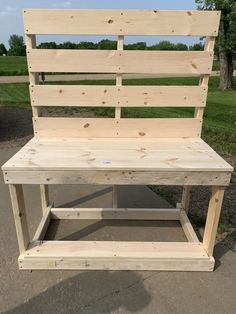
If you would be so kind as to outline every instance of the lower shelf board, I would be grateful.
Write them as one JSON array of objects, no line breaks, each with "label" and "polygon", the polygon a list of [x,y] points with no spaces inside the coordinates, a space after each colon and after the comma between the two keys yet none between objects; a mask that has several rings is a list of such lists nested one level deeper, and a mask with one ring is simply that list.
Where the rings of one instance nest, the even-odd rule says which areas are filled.
[{"label": "lower shelf board", "polygon": [[19,260],[19,269],[77,269],[83,270],[87,269],[102,270],[153,270],[198,271],[212,271],[214,267],[214,259],[207,255],[201,243],[179,242],[140,242],[106,241],[37,241],[31,244],[25,253],[20,255]]}]

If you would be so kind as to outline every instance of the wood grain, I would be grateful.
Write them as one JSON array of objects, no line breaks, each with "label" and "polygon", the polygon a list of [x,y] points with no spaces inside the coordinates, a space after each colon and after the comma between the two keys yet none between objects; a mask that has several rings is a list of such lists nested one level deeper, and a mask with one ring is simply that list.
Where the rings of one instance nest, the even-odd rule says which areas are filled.
[{"label": "wood grain", "polygon": [[162,106],[171,107],[204,107],[206,103],[207,91],[207,87],[197,86],[109,86],[75,85],[31,85],[30,88],[31,98],[33,106],[66,106],[107,107],[164,107]]},{"label": "wood grain", "polygon": [[23,12],[25,34],[64,34],[69,35],[73,34],[84,35],[160,35],[183,36],[217,36],[218,32],[220,17],[220,11],[174,11],[144,10],[67,10],[25,9]]},{"label": "wood grain", "polygon": [[213,60],[213,53],[206,51],[134,51],[126,50],[122,51],[112,50],[80,50],[58,49],[27,49],[27,56],[30,72],[63,72],[106,73],[150,73],[173,74],[210,74]]}]

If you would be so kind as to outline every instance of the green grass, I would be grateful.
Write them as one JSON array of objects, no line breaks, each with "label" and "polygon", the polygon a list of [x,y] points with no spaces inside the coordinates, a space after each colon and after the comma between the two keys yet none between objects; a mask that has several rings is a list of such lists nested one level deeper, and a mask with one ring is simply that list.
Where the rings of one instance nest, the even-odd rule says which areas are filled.
[{"label": "green grass", "polygon": [[5,56],[4,57],[0,57],[0,76],[4,76],[8,75],[12,76],[19,75],[26,75],[28,74],[26,57],[25,57]]},{"label": "green grass", "polygon": [[28,83],[7,83],[5,84],[0,84],[0,105],[18,107],[30,107],[30,101]]},{"label": "green grass", "polygon": [[[26,57],[17,57],[11,56],[1,57],[0,55],[0,76],[9,75],[15,76],[16,75],[26,75],[28,74]],[[214,60],[213,66],[213,70],[215,71],[219,71],[220,67],[219,61],[218,60]],[[234,62],[234,67],[236,70],[236,59]]]},{"label": "green grass", "polygon": [[[225,91],[221,91],[218,89],[219,79],[218,77],[211,77],[209,84],[209,91],[207,105],[205,112],[203,128],[203,138],[217,151],[221,154],[228,155],[236,155],[236,90]],[[30,108],[30,104],[28,87],[28,83],[16,83],[14,84],[0,84],[0,105],[9,106]],[[122,117],[191,117],[193,114],[193,108],[122,108]],[[193,77],[194,78],[165,78],[143,79],[136,79],[124,80],[124,85],[189,85],[198,84],[198,79]],[[82,110],[85,114],[93,112],[97,116],[114,116],[114,108],[87,108]],[[116,81],[108,80],[99,80],[95,81],[63,82],[58,82],[56,83],[71,84],[78,84],[109,85],[114,85]],[[71,114],[75,111],[81,109],[76,108],[71,110]],[[236,77],[235,79],[235,86],[236,84]],[[60,108],[59,110],[64,110]]]},{"label": "green grass", "polygon": [[[219,60],[214,60],[213,65],[213,71],[219,71],[220,69],[220,64]],[[236,60],[233,61],[234,67],[235,70],[236,68]]]}]

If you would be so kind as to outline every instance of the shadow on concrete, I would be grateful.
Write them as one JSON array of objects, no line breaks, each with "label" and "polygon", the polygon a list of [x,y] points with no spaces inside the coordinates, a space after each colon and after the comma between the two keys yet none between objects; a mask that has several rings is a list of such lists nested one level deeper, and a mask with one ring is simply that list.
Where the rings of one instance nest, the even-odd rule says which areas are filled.
[{"label": "shadow on concrete", "polygon": [[33,131],[32,124],[32,111],[29,109],[22,108],[18,108],[0,107],[0,141],[13,140],[27,136],[32,136]]},{"label": "shadow on concrete", "polygon": [[143,283],[147,278],[151,277],[150,273],[146,277],[142,277],[134,271],[118,271],[114,272],[106,271],[90,271],[88,272],[83,272],[78,275],[61,282],[38,295],[32,298],[25,303],[18,306],[13,309],[6,312],[7,313],[21,314],[35,313],[33,314],[44,313],[60,313],[64,314],[77,313],[112,313],[116,310],[121,310],[130,313],[140,311],[145,312],[145,307],[151,302],[151,296],[145,288]]},{"label": "shadow on concrete", "polygon": [[[138,220],[83,220],[79,219],[75,220],[64,220],[52,220],[45,236],[46,240],[67,240],[74,241],[78,240],[99,241],[174,241],[187,241],[178,221]],[[118,186],[118,206],[122,208],[170,208],[171,206],[162,198],[145,186]],[[55,202],[58,206],[63,208],[80,207],[112,207],[112,188],[107,186],[98,190],[83,195],[83,191],[75,191],[72,201],[60,200],[60,196],[66,191],[61,191],[56,185],[54,188],[54,196]],[[79,193],[82,197],[76,197]]]},{"label": "shadow on concrete", "polygon": [[[161,228],[166,227],[168,228],[170,233],[171,233],[171,228],[177,228],[179,224],[176,222],[171,221],[167,222],[157,221],[145,221],[123,220],[100,220],[102,221],[97,221],[83,228],[83,229],[73,233],[67,236],[62,238],[61,240],[66,240],[70,241],[77,240],[81,240],[105,227],[113,227],[117,234],[117,239],[115,240],[119,241],[119,228],[126,227],[130,228],[134,227],[147,228],[153,227],[151,228]],[[131,240],[129,236],[127,236],[127,241]],[[131,239],[133,240],[140,241],[140,239],[136,238],[138,239]],[[155,238],[151,239],[150,240],[150,241],[155,240]],[[104,241],[110,239],[103,239]],[[143,232],[145,232],[145,229],[143,229]],[[141,237],[141,241],[142,239],[144,237]],[[169,237],[169,241],[171,241],[170,239]],[[114,238],[114,233],[113,236]]]},{"label": "shadow on concrete", "polygon": [[74,207],[90,200],[92,200],[96,198],[105,195],[103,194],[111,193],[112,191],[112,187],[109,187],[102,189],[92,193],[76,199],[74,200],[60,205],[60,207],[65,208],[69,207]]},{"label": "shadow on concrete", "polygon": [[232,250],[235,248],[236,244],[236,230],[235,230],[230,233],[221,241],[216,244],[214,249],[215,265],[215,269],[217,269],[221,264],[221,258],[230,250],[234,251]]}]

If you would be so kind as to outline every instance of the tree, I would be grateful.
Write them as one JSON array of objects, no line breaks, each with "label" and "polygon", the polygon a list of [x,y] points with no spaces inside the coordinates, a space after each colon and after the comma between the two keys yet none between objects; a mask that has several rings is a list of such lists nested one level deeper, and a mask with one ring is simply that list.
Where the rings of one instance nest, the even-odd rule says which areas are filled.
[{"label": "tree", "polygon": [[187,51],[188,50],[188,46],[185,44],[181,43],[177,43],[175,46],[175,50],[180,51]]},{"label": "tree", "polygon": [[77,44],[77,48],[80,49],[97,49],[97,44],[92,42],[86,41],[81,41],[81,42]]},{"label": "tree", "polygon": [[188,50],[196,51],[200,51],[204,50],[204,46],[203,43],[199,42],[199,43],[194,44],[188,48],[190,49]]},{"label": "tree", "polygon": [[175,45],[172,43],[168,41],[161,41],[156,45],[156,49],[159,50],[175,50]]},{"label": "tree", "polygon": [[43,42],[39,44],[38,47],[38,48],[43,49],[55,49],[57,48],[57,44],[54,42]]},{"label": "tree", "polygon": [[8,55],[13,56],[25,56],[26,54],[26,49],[23,38],[24,37],[20,36],[14,34],[10,36],[9,43],[10,49],[9,47]]},{"label": "tree", "polygon": [[97,49],[114,50],[117,49],[117,41],[107,40],[109,39],[103,39],[105,40],[100,40],[102,41],[98,42],[97,47]]},{"label": "tree", "polygon": [[224,90],[233,88],[233,57],[236,51],[236,4],[235,0],[195,0],[198,5],[198,8],[204,10],[204,9],[213,10],[221,10],[221,18],[220,25],[219,34],[216,45],[218,49],[218,51],[220,62],[220,88]]},{"label": "tree", "polygon": [[0,45],[0,56],[7,55],[7,50],[4,44],[2,42]]},{"label": "tree", "polygon": [[146,48],[146,42],[136,42],[138,43],[127,44],[125,45],[125,49],[128,50],[145,50]]},{"label": "tree", "polygon": [[[73,43],[69,41],[62,43],[57,45],[57,49],[77,49],[77,44],[75,43]],[[53,47],[52,49],[54,49]]]}]

